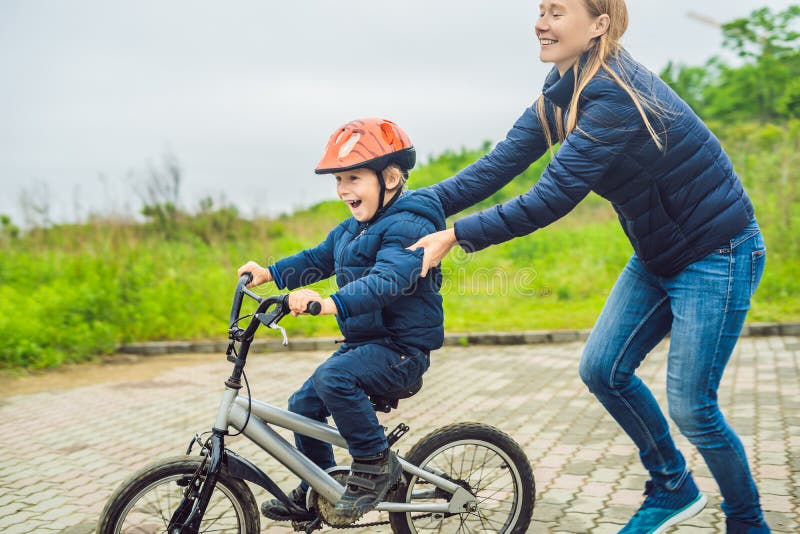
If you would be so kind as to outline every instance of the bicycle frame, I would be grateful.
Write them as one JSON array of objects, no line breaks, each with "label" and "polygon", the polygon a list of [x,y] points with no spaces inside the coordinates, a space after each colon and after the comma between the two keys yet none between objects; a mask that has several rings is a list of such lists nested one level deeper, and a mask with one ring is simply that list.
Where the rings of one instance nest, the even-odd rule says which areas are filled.
[{"label": "bicycle frame", "polygon": [[[326,472],[315,464],[271,428],[270,424],[343,448],[347,447],[346,441],[334,427],[322,423],[257,400],[239,396],[235,389],[227,388],[220,405],[215,428],[235,428],[307,483],[319,494],[332,503],[338,501],[344,491],[344,487]],[[380,511],[395,512],[459,513],[476,503],[475,498],[464,488],[444,478],[437,473],[420,468],[398,457],[404,471],[427,481],[452,495],[446,503],[409,503],[381,502],[375,509]],[[248,404],[250,404],[250,414],[248,419]],[[270,487],[262,486],[269,491]]]},{"label": "bicycle frame", "polygon": [[[251,462],[226,449],[223,440],[231,426],[255,443],[300,478],[306,481],[318,494],[332,503],[337,502],[344,492],[344,487],[271,428],[270,424],[343,448],[347,447],[346,441],[334,427],[251,398],[239,396],[244,368],[254,334],[260,324],[283,331],[284,345],[288,343],[285,332],[277,323],[289,312],[286,296],[262,298],[245,288],[253,277],[247,273],[240,277],[234,296],[230,317],[228,360],[234,364],[233,372],[225,382],[225,387],[212,430],[212,437],[203,447],[210,460],[205,479],[201,484],[197,473],[189,485],[180,504],[170,520],[168,527],[170,533],[196,532],[207,506],[223,463],[231,475],[257,484],[265,489],[292,510],[301,512],[272,479]],[[375,510],[391,512],[460,513],[477,509],[477,499],[466,489],[443,477],[444,473],[420,468],[397,456],[404,472],[425,480],[450,495],[449,501],[441,503],[380,502]],[[246,329],[239,328],[238,317],[244,294],[260,303]],[[430,498],[437,492],[427,491],[413,493],[412,498]],[[312,303],[307,311],[314,315],[320,312],[319,303]],[[190,443],[188,454],[194,442],[199,441],[196,436]],[[237,353],[234,346],[237,341],[241,344]]]}]

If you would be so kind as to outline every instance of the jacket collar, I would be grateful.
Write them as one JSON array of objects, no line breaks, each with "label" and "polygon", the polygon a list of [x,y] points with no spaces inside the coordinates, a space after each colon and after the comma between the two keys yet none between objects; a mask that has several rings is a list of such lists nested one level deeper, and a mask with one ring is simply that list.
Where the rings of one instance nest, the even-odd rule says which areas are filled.
[{"label": "jacket collar", "polygon": [[372,224],[386,214],[390,210],[397,200],[406,195],[407,191],[404,189],[394,195],[383,207],[379,209],[376,213],[370,220],[360,223],[360,225],[368,225]]},{"label": "jacket collar", "polygon": [[[544,84],[543,91],[544,96],[554,104],[562,109],[566,109],[570,103],[574,92],[576,79],[574,68],[571,67],[561,76],[557,68],[553,67],[547,77]],[[578,69],[582,70],[590,55],[586,52],[579,58]]]}]

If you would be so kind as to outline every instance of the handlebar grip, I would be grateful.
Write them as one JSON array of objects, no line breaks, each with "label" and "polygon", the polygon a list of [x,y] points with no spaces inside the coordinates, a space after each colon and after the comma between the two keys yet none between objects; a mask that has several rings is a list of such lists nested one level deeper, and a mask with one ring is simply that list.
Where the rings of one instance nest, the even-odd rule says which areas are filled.
[{"label": "handlebar grip", "polygon": [[[321,303],[317,301],[310,301],[307,305],[305,313],[312,315],[318,315],[321,311]],[[280,301],[282,309],[282,314],[289,314],[291,310],[290,310],[288,302],[289,298],[289,294],[283,294]]]},{"label": "handlebar grip", "polygon": [[229,320],[229,327],[233,327],[236,323],[238,319],[238,314],[240,313],[245,286],[254,278],[250,272],[245,272],[240,277],[236,287],[232,304]]}]

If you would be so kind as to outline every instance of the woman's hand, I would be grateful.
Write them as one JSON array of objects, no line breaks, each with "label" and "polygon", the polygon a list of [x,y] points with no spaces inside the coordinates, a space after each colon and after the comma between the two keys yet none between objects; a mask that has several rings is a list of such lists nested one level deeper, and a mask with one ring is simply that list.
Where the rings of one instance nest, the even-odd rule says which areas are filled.
[{"label": "woman's hand", "polygon": [[456,245],[457,241],[453,228],[433,233],[423,237],[415,243],[408,247],[409,250],[414,250],[418,248],[424,248],[422,270],[419,277],[425,277],[430,269],[438,266],[451,249]]},{"label": "woman's hand", "polygon": [[237,270],[237,276],[240,277],[247,272],[251,273],[253,278],[251,282],[246,286],[249,288],[253,287],[272,281],[272,276],[270,271],[253,261],[249,261]]},{"label": "woman's hand", "polygon": [[289,293],[288,304],[292,315],[295,316],[305,313],[309,303],[315,301],[321,303],[321,310],[319,315],[337,315],[336,305],[331,298],[323,298],[315,291],[308,289],[300,289]]}]

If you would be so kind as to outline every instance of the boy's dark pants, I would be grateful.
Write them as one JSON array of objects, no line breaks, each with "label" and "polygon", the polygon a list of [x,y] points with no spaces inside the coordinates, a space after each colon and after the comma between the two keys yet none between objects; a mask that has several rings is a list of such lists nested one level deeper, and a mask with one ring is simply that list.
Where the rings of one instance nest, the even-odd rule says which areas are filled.
[{"label": "boy's dark pants", "polygon": [[[424,353],[402,354],[383,345],[375,343],[354,346],[345,344],[316,369],[312,376],[289,399],[288,407],[290,411],[325,423],[328,415],[332,416],[339,431],[347,442],[350,454],[354,457],[365,457],[374,455],[386,449],[388,444],[384,431],[378,420],[367,394],[378,394],[409,387],[416,383],[427,369],[429,364],[429,355]],[[335,461],[331,445],[309,437],[295,434],[295,441],[297,448],[323,469],[335,466]]]}]

